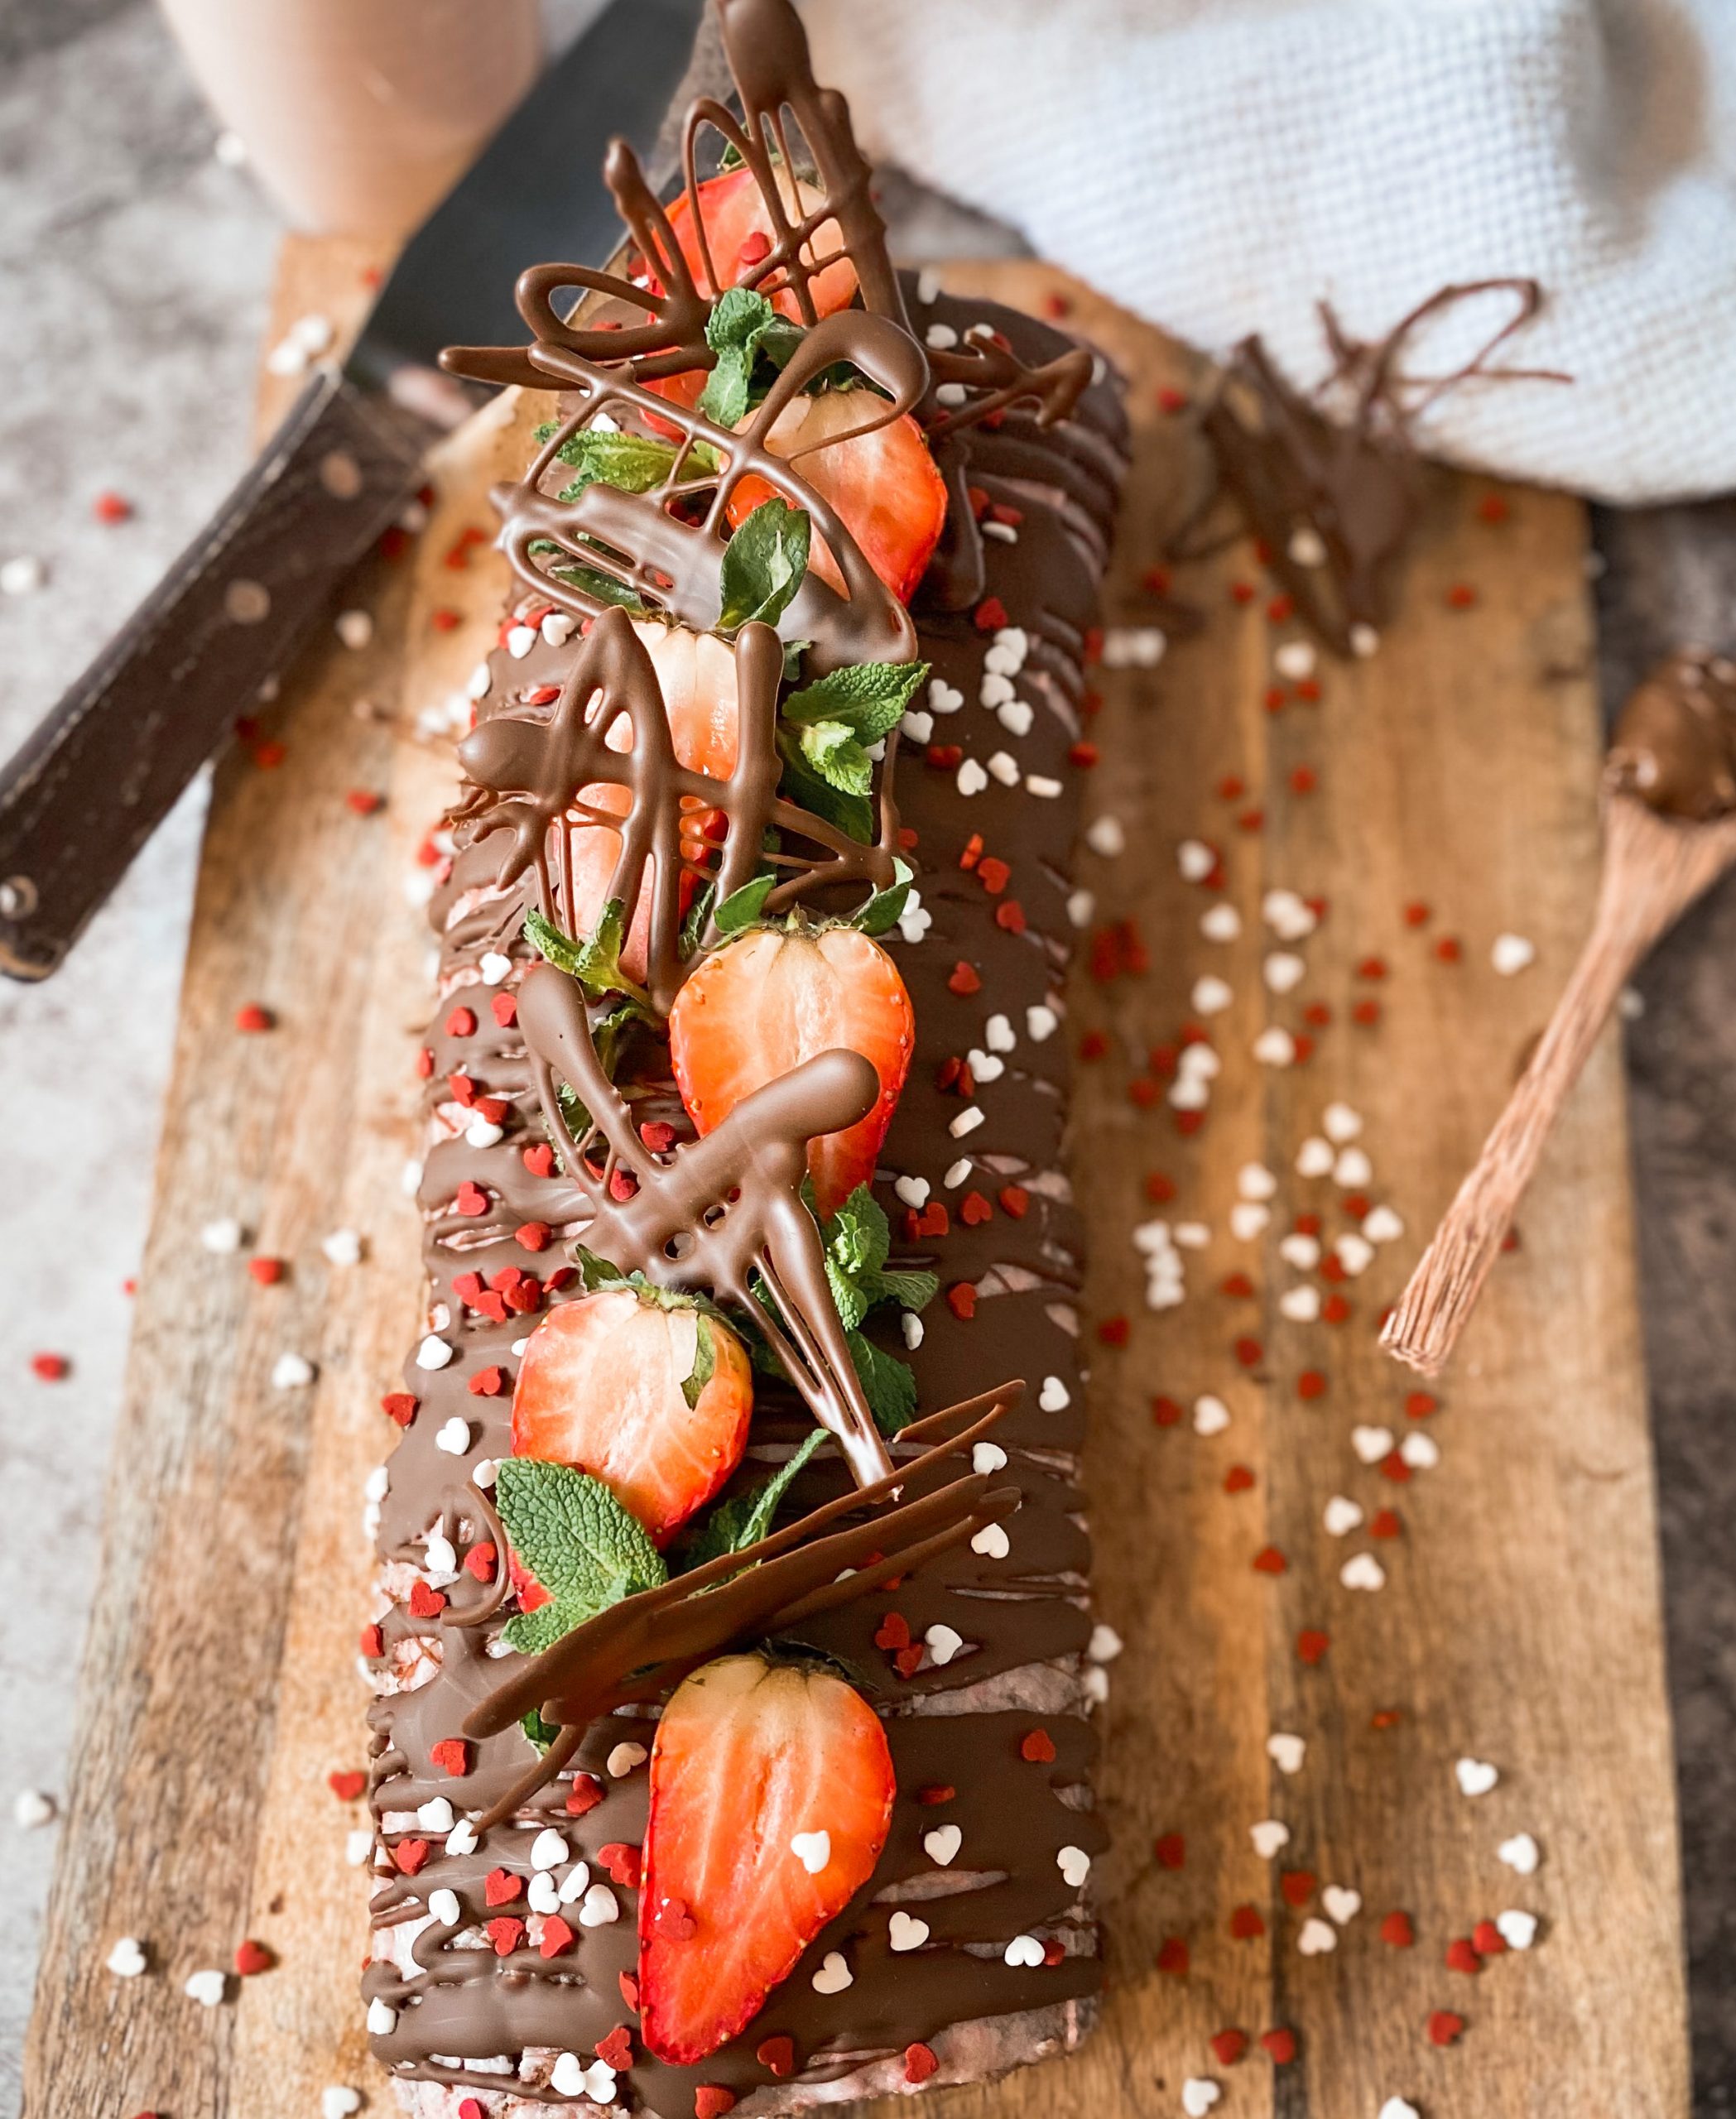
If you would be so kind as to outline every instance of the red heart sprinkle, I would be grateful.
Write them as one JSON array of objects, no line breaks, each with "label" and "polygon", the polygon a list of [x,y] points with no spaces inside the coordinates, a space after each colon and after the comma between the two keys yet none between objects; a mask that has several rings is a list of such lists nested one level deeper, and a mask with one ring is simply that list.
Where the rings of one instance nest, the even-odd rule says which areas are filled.
[{"label": "red heart sprinkle", "polygon": [[410,1876],[416,1874],[425,1864],[430,1851],[429,1841],[418,1838],[400,1842],[392,1851],[393,1862],[402,1873]]},{"label": "red heart sprinkle", "polygon": [[972,996],[981,989],[982,978],[974,967],[960,959],[955,965],[947,981],[950,990],[955,994],[962,997]]},{"label": "red heart sprinkle", "polygon": [[875,1645],[883,1651],[888,1651],[909,1646],[911,1636],[908,1622],[902,1615],[895,1612],[888,1612],[883,1617],[873,1636]]},{"label": "red heart sprinkle", "polygon": [[1395,1510],[1382,1509],[1371,1520],[1369,1525],[1370,1535],[1376,1539],[1388,1540],[1402,1535],[1402,1520]]},{"label": "red heart sprinkle", "polygon": [[1262,1550],[1255,1557],[1253,1563],[1254,1570],[1270,1575],[1281,1575],[1286,1570],[1287,1563],[1283,1554],[1275,1547],[1268,1545]]},{"label": "red heart sprinkle", "polygon": [[459,1184],[454,1202],[455,1211],[461,1216],[474,1218],[485,1214],[489,1208],[486,1193],[473,1181],[467,1180]]},{"label": "red heart sprinkle", "polygon": [[1478,1922],[1474,1929],[1472,1940],[1474,1947],[1481,1956],[1486,1958],[1507,1953],[1508,1945],[1493,1921],[1486,1919]]},{"label": "red heart sprinkle", "polygon": [[488,1873],[485,1881],[485,1900],[488,1905],[493,1906],[510,1903],[520,1896],[523,1888],[523,1878],[503,1869],[497,1868]]},{"label": "red heart sprinkle", "polygon": [[927,2045],[919,2041],[911,2044],[905,2049],[905,2082],[914,2086],[925,2082],[936,2072],[939,2065],[938,2058]]},{"label": "red heart sprinkle", "polygon": [[1233,1493],[1243,1492],[1253,1487],[1256,1482],[1255,1474],[1249,1467],[1238,1463],[1231,1466],[1224,1476],[1224,1487],[1226,1492]]},{"label": "red heart sprinkle", "polygon": [[571,1947],[575,1939],[575,1930],[564,1918],[556,1915],[546,1917],[537,1947],[541,1958],[550,1959],[564,1953]]},{"label": "red heart sprinkle", "polygon": [[605,1791],[601,1783],[593,1775],[582,1773],[576,1776],[566,1796],[565,1807],[569,1814],[580,1816],[586,1814],[603,1800]]},{"label": "red heart sprinkle", "polygon": [[597,1859],[607,1868],[612,1881],[625,1888],[637,1889],[641,1874],[641,1851],[638,1847],[623,1843],[609,1843],[599,1848]]},{"label": "red heart sprinkle", "polygon": [[1152,1412],[1154,1423],[1160,1427],[1167,1427],[1179,1424],[1183,1415],[1183,1408],[1177,1401],[1166,1395],[1159,1395],[1152,1400]]},{"label": "red heart sprinkle", "polygon": [[1179,1871],[1185,1866],[1185,1841],[1183,1834],[1177,1833],[1170,1833],[1160,1836],[1155,1842],[1154,1852],[1159,1865],[1166,1870]]},{"label": "red heart sprinkle", "polygon": [[1309,1667],[1315,1666],[1324,1659],[1330,1648],[1330,1636],[1321,1629],[1303,1629],[1296,1636],[1296,1651],[1300,1660]]},{"label": "red heart sprinkle", "polygon": [[517,1917],[502,1916],[486,1923],[485,1930],[496,1955],[503,1958],[509,1956],[522,1945],[526,1932],[526,1923]]},{"label": "red heart sprinkle", "polygon": [[1050,1763],[1055,1760],[1056,1754],[1053,1740],[1046,1730],[1039,1727],[1028,1731],[1021,1740],[1020,1747],[1021,1756],[1028,1762]]},{"label": "red heart sprinkle", "polygon": [[1453,2045],[1464,2029],[1464,2020],[1456,2013],[1447,2011],[1435,2011],[1428,2018],[1427,2030],[1429,2040],[1435,2045],[1443,2047]]},{"label": "red heart sprinkle", "polygon": [[239,1031],[251,1033],[269,1031],[274,1026],[275,1018],[270,1011],[258,1004],[247,1004],[237,1010],[234,1020],[235,1027]]},{"label": "red heart sprinkle", "polygon": [[695,2119],[719,2119],[734,2107],[738,2099],[733,2093],[724,2086],[702,2083],[695,2087],[694,2094]]},{"label": "red heart sprinkle", "polygon": [[990,1202],[979,1192],[972,1190],[964,1196],[959,1205],[959,1220],[967,1226],[979,1226],[992,1219],[993,1209]]},{"label": "red heart sprinkle", "polygon": [[1230,2067],[1238,2064],[1247,2050],[1248,2041],[1246,2033],[1233,2027],[1214,2034],[1209,2041],[1213,2054],[1221,2066]]},{"label": "red heart sprinkle", "polygon": [[946,1291],[946,1300],[950,1309],[960,1321],[968,1321],[974,1318],[977,1303],[977,1290],[974,1284],[965,1281],[954,1283]]},{"label": "red heart sprinkle", "polygon": [[1025,1189],[1016,1185],[1009,1185],[1002,1189],[998,1196],[1002,1208],[1010,1218],[1017,1220],[1023,1218],[1028,1208],[1029,1195]]},{"label": "red heart sprinkle", "polygon": [[461,1777],[468,1774],[470,1766],[469,1746],[462,1737],[449,1737],[438,1742],[430,1747],[430,1761],[454,1777]]},{"label": "red heart sprinkle", "polygon": [[278,1258],[264,1256],[255,1256],[248,1261],[248,1273],[257,1284],[264,1286],[275,1285],[281,1279],[284,1271],[283,1261]]},{"label": "red heart sprinkle", "polygon": [[956,1791],[953,1785],[944,1784],[931,1784],[917,1789],[916,1799],[919,1804],[930,1807],[943,1804],[954,1799]]},{"label": "red heart sprinkle", "polygon": [[628,2026],[624,2024],[616,2026],[595,2047],[596,2058],[618,2073],[624,2071],[631,2065],[632,2058],[632,2034]]},{"label": "red heart sprinkle", "polygon": [[899,1676],[908,1679],[921,1668],[924,1652],[922,1644],[912,1644],[895,1652],[892,1659],[895,1668]]},{"label": "red heart sprinkle", "polygon": [[464,1565],[466,1571],[480,1582],[487,1583],[493,1580],[496,1572],[498,1559],[497,1549],[492,1542],[485,1541],[471,1548],[464,1556]]},{"label": "red heart sprinkle", "polygon": [[1009,622],[1005,606],[998,596],[990,596],[978,606],[974,616],[974,623],[979,631],[988,632],[1006,628]]},{"label": "red heart sprinkle", "polygon": [[1450,1943],[1446,1951],[1445,1961],[1449,1969],[1468,1974],[1476,1974],[1482,1968],[1482,1961],[1474,1944],[1469,1939],[1459,1938]]},{"label": "red heart sprinkle", "polygon": [[234,1959],[236,1971],[240,1977],[248,1977],[270,1969],[277,1962],[274,1953],[266,1946],[253,1939],[243,1940],[237,1948]]},{"label": "red heart sprinkle", "polygon": [[465,2097],[459,2106],[459,2119],[487,2119],[479,2101],[473,2097]]},{"label": "red heart sprinkle", "polygon": [[1255,1939],[1266,1933],[1266,1922],[1256,1907],[1251,1905],[1244,1905],[1233,1909],[1229,1924],[1231,1938],[1239,1940]]},{"label": "red heart sprinkle", "polygon": [[1260,2043],[1276,2065],[1289,2064],[1295,2058],[1297,2049],[1297,2040],[1294,2031],[1287,2028],[1275,2028],[1261,2035]]},{"label": "red heart sprinkle", "polygon": [[446,1599],[443,1593],[432,1588],[426,1583],[418,1580],[413,1586],[409,1602],[409,1608],[412,1617],[419,1619],[431,1619],[438,1617],[445,1607]]},{"label": "red heart sprinkle", "polygon": [[361,1770],[346,1771],[332,1771],[328,1776],[328,1785],[340,1801],[349,1802],[358,1799],[365,1790],[367,1781],[366,1773]]},{"label": "red heart sprinkle", "polygon": [[1387,1914],[1380,1924],[1378,1932],[1381,1940],[1394,1948],[1408,1948],[1413,1945],[1415,1939],[1414,1929],[1411,1917],[1407,1911],[1398,1910]]},{"label": "red heart sprinkle", "polygon": [[1281,1879],[1281,1893],[1286,1903],[1293,1907],[1300,1907],[1306,1904],[1316,1891],[1318,1880],[1315,1873],[1303,1871],[1286,1871],[1282,1873]]},{"label": "red heart sprinkle", "polygon": [[756,2060],[775,2077],[784,2078],[793,2073],[795,2065],[794,2040],[787,2035],[774,2035],[765,2039],[756,2049]]},{"label": "red heart sprinkle", "polygon": [[1171,1936],[1163,1939],[1157,1955],[1157,1968],[1161,1972],[1178,1977],[1185,1977],[1190,1963],[1189,1948],[1185,1938]]}]

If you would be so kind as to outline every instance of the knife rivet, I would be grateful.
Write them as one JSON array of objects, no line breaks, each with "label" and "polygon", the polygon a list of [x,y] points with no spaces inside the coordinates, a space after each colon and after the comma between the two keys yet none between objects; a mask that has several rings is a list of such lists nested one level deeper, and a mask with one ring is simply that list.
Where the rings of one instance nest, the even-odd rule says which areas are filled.
[{"label": "knife rivet", "polygon": [[321,461],[319,471],[320,480],[327,491],[336,497],[347,500],[358,497],[363,490],[363,481],[361,469],[354,457],[346,450],[334,450],[327,454]]},{"label": "knife rivet", "polygon": [[29,877],[20,874],[0,882],[0,915],[14,920],[29,917],[36,909],[38,900],[36,887]]},{"label": "knife rivet", "polygon": [[238,624],[255,624],[263,621],[271,609],[271,595],[262,584],[247,579],[238,579],[228,584],[224,595],[224,606],[227,617]]}]

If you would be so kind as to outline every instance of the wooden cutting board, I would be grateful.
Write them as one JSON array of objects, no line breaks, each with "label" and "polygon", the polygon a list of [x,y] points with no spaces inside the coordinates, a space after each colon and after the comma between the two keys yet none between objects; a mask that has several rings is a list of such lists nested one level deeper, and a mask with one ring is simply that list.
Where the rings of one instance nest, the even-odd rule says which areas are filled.
[{"label": "wooden cutting board", "polygon": [[[1106,1048],[1080,1068],[1075,1175],[1096,1229],[1088,1302],[1097,1349],[1090,1456],[1101,1610],[1127,1643],[1111,1669],[1102,1797],[1117,1843],[1103,1875],[1111,1988],[1102,2030],[1073,2059],[945,2099],[956,2117],[1176,2114],[1187,2080],[1215,2082],[1223,2119],[1371,2119],[1394,2096],[1433,2119],[1680,2119],[1688,2093],[1673,1791],[1618,1051],[1599,1049],[1435,1411],[1418,1420],[1373,1333],[1564,979],[1592,900],[1598,752],[1583,512],[1565,497],[1511,488],[1435,473],[1402,617],[1371,661],[1320,670],[1317,703],[1274,675],[1271,589],[1244,543],[1177,574],[1173,592],[1205,621],[1154,665],[1102,668],[1098,810],[1120,821],[1125,852],[1084,857],[1094,928],[1137,921],[1149,968],[1074,979],[1070,1034]],[[253,741],[220,765],[201,872],[61,1848],[25,2072],[30,2119],[291,2119],[342,2083],[385,2106],[354,1999],[365,1891],[343,1843],[362,1815],[325,1784],[364,1755],[354,1641],[367,1598],[361,1484],[391,1436],[375,1407],[419,1321],[418,1226],[399,1179],[415,1144],[412,1055],[429,1008],[426,940],[404,887],[451,781],[449,747],[415,731],[462,683],[498,611],[498,561],[459,536],[490,525],[483,495],[498,437],[470,430],[447,453],[434,519],[413,550],[356,586],[373,644],[311,651]],[[1152,622],[1147,574],[1199,469],[1185,414],[1190,363],[1159,336],[1038,266],[974,264],[948,281],[1029,306],[1060,302],[1129,374],[1138,448],[1107,607],[1112,628]],[[1359,1188],[1406,1223],[1363,1276],[1316,1284],[1352,1305],[1345,1323],[1297,1322],[1277,1302],[1304,1275],[1277,1250],[1298,1214],[1318,1213],[1325,1242],[1354,1227],[1342,1188],[1294,1169],[1331,1102],[1360,1113],[1373,1176]],[[372,257],[351,245],[289,244],[270,339],[309,310],[353,324]],[[1274,888],[1325,901],[1294,992],[1264,989],[1262,897]],[[1149,1313],[1132,1228],[1154,1215],[1203,1227],[1181,1307]],[[1195,1021],[1222,1056],[1204,1125],[1180,1132],[1163,1054]],[[1447,1946],[1509,1907],[1541,1916],[1535,1947],[1453,1972]],[[209,2011],[183,1995],[190,1972],[228,1966],[244,1936],[279,1958]],[[1399,1482],[1355,1454],[1358,1427],[1433,1441],[1440,1462]],[[201,1227],[228,1214],[288,1271],[274,1287],[201,1246]],[[1228,1226],[1239,1170],[1257,1161],[1278,1177],[1269,1228],[1239,1241]],[[1329,1536],[1321,1514],[1334,1496],[1397,1513],[1400,1535]],[[1297,2057],[1222,2062],[1209,2040],[1293,2028]],[[1315,1040],[1301,1064],[1261,1064],[1253,1041],[1274,1021]],[[1195,838],[1221,854],[1221,888],[1184,881],[1176,848]],[[147,1944],[149,1975],[120,1981],[103,1961],[123,1934]],[[1498,934],[1531,940],[1536,964],[1506,979],[1489,963]],[[1495,1848],[1524,1831],[1542,1848],[1536,1875],[1514,1876]],[[360,1266],[329,1263],[320,1239],[348,1227],[366,1238]],[[272,1386],[286,1351],[318,1362],[312,1387]],[[1208,940],[1199,920],[1214,902],[1240,913],[1238,939]],[[1499,1769],[1489,1793],[1460,1793],[1459,1759]],[[1342,1585],[1353,1554],[1378,1560],[1383,1588]],[[1208,1018],[1192,997],[1209,974],[1233,997]],[[1202,1394],[1230,1413],[1222,1434],[1194,1431]],[[1361,1894],[1342,1927],[1325,1914],[1325,1886]],[[1269,1862],[1249,1838],[1267,1819],[1291,1835]],[[1274,1732],[1305,1742],[1293,1774],[1267,1753]],[[247,1002],[274,1011],[269,1035],[233,1027]],[[1291,1905],[1282,1872],[1310,1872],[1320,1889]],[[1464,2019],[1455,2045],[1430,2042],[1436,2011]],[[1382,1940],[1383,1917],[1403,1910],[1415,1946]],[[1233,1937],[1234,1909],[1254,1909],[1262,1933]]]}]

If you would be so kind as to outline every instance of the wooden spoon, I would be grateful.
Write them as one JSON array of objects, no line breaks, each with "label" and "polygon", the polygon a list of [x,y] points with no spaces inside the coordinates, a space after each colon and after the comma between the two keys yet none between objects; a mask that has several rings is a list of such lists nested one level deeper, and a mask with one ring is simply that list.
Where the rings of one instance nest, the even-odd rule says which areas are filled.
[{"label": "wooden spoon", "polygon": [[1381,1345],[1394,1357],[1427,1376],[1437,1375],[1449,1359],[1474,1307],[1560,1110],[1628,977],[1657,939],[1736,861],[1736,814],[1701,823],[1661,814],[1624,788],[1605,782],[1604,856],[1594,921],[1574,973],[1528,1064],[1381,1333]]}]

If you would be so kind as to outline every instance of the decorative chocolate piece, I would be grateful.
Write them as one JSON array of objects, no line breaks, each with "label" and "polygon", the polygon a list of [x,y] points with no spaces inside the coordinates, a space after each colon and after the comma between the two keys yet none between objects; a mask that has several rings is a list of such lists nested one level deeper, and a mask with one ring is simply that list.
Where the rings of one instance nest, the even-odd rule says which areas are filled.
[{"label": "decorative chocolate piece", "polygon": [[1664,659],[1633,692],[1616,723],[1607,766],[1613,786],[1637,796],[1660,814],[1704,823],[1736,810],[1736,662],[1702,646],[1688,646]]},{"label": "decorative chocolate piece", "polygon": [[[1320,313],[1335,365],[1311,402],[1282,377],[1257,334],[1234,349],[1201,416],[1218,480],[1171,541],[1178,557],[1198,555],[1197,531],[1225,488],[1232,493],[1300,615],[1330,648],[1344,656],[1369,651],[1395,609],[1402,558],[1417,514],[1416,422],[1440,396],[1473,381],[1567,381],[1551,371],[1489,368],[1493,353],[1537,314],[1544,297],[1536,281],[1514,276],[1445,287],[1417,305],[1378,343],[1354,339],[1325,301]],[[1461,366],[1440,377],[1407,377],[1401,364],[1407,345],[1426,323],[1464,301],[1505,291],[1515,296],[1515,310]],[[1327,405],[1348,399],[1343,420],[1330,417]]]}]

